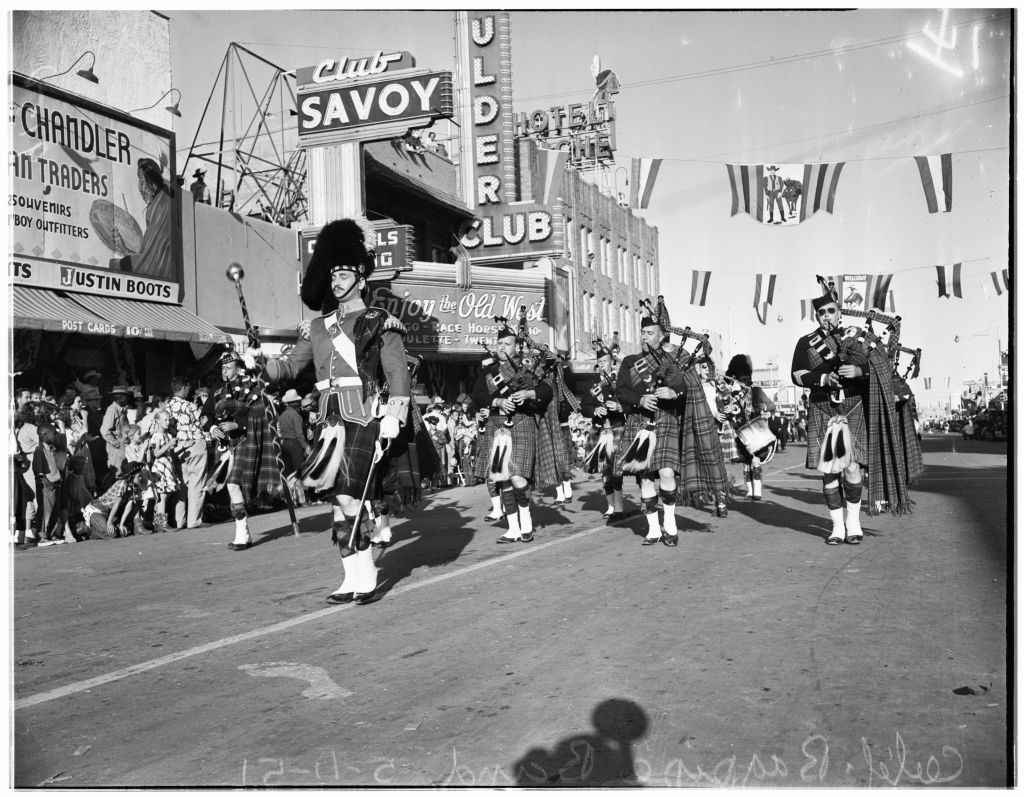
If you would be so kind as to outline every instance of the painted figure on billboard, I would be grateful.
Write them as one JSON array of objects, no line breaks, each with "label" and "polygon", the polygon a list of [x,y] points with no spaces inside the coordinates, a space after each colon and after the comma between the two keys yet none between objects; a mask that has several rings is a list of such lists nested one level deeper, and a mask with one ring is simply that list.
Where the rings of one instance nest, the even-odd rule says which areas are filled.
[{"label": "painted figure on billboard", "polygon": [[[150,158],[140,158],[138,162],[138,190],[146,204],[146,226],[139,250],[128,257],[129,270],[136,274],[158,278],[171,279],[175,278],[171,239],[172,208],[170,188],[164,179],[159,165]],[[116,226],[114,232],[116,242],[125,245]]]}]

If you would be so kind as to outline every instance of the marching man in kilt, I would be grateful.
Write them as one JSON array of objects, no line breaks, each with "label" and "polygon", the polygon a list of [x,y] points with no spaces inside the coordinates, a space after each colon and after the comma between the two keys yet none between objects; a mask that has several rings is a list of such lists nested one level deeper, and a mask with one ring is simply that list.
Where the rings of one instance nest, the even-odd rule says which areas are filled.
[{"label": "marching man in kilt", "polygon": [[793,356],[792,377],[796,385],[809,388],[806,467],[823,473],[823,491],[833,528],[826,541],[829,545],[861,543],[864,534],[860,522],[864,469],[871,471],[869,513],[874,513],[882,500],[896,515],[909,511],[911,502],[907,493],[905,458],[896,438],[896,415],[891,362],[875,335],[857,327],[841,328],[841,309],[834,288],[818,278],[826,293],[812,302],[820,328],[798,340]]},{"label": "marching man in kilt", "polygon": [[412,423],[407,423],[411,388],[401,322],[380,308],[367,308],[363,298],[367,280],[375,265],[375,234],[366,220],[341,219],[328,223],[319,233],[300,293],[306,306],[324,315],[311,320],[308,340],[302,337],[292,349],[280,357],[268,360],[265,367],[272,382],[294,379],[307,364],[314,363],[319,399],[316,441],[300,472],[305,486],[334,497],[331,543],[338,544],[345,575],[342,584],[327,597],[328,602],[369,604],[381,598],[371,546],[378,529],[366,505],[381,498],[385,481],[410,487],[416,476]]},{"label": "marching man in kilt", "polygon": [[541,484],[554,484],[558,476],[555,468],[553,452],[546,447],[538,453],[539,423],[552,397],[552,388],[538,377],[529,359],[517,356],[518,334],[501,318],[493,359],[488,352],[471,396],[477,408],[490,408],[490,413],[479,442],[475,476],[496,485],[508,524],[508,531],[495,541],[500,544],[533,541],[534,531],[531,509],[533,481],[538,476]]},{"label": "marching man in kilt", "polygon": [[206,485],[209,493],[226,486],[235,523],[235,537],[228,547],[232,551],[243,551],[253,546],[247,522],[247,509],[257,498],[278,495],[282,489],[281,476],[274,450],[271,428],[267,422],[262,393],[265,386],[262,380],[246,371],[244,358],[231,348],[220,359],[223,383],[203,406],[201,416],[222,452],[220,459]]},{"label": "marching man in kilt", "polygon": [[[626,416],[613,475],[634,474],[639,478],[642,510],[648,522],[648,531],[642,545],[653,545],[660,541],[670,547],[678,544],[675,510],[677,499],[676,473],[680,468],[680,395],[684,389],[683,372],[673,363],[674,347],[670,347],[667,329],[669,325],[668,312],[660,298],[656,312],[641,318],[641,341],[645,351],[624,357],[619,370],[615,396]],[[663,525],[659,524],[658,509],[659,494],[664,508]]]},{"label": "marching man in kilt", "polygon": [[583,397],[582,411],[585,416],[593,419],[602,426],[596,444],[586,457],[583,467],[590,473],[601,473],[604,493],[608,505],[603,517],[609,522],[617,521],[624,516],[622,495],[623,477],[621,472],[615,474],[616,453],[622,439],[625,416],[621,405],[615,396],[619,364],[611,351],[600,338],[594,342],[596,361],[597,381],[589,393]]}]

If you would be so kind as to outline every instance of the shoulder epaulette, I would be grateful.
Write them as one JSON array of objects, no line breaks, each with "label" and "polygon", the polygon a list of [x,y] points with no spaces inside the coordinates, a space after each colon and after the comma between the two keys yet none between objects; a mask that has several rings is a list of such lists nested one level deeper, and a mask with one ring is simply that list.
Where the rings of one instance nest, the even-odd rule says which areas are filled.
[{"label": "shoulder epaulette", "polygon": [[405,335],[407,331],[405,325],[396,317],[387,312],[382,331],[394,331],[402,335]]}]

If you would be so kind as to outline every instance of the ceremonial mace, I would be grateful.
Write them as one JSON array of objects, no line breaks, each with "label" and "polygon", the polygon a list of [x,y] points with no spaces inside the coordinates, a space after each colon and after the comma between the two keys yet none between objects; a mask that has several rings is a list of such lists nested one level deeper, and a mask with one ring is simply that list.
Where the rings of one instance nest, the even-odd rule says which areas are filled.
[{"label": "ceremonial mace", "polygon": [[[290,487],[285,476],[285,467],[281,445],[277,411],[272,401],[266,395],[266,384],[263,382],[260,397],[263,404],[266,421],[270,430],[275,459],[279,470],[280,479],[294,534],[297,538],[300,534]],[[237,263],[231,263],[226,271],[227,278],[235,284],[249,346],[258,351],[261,347],[259,333],[251,322],[241,285],[245,270]]]}]

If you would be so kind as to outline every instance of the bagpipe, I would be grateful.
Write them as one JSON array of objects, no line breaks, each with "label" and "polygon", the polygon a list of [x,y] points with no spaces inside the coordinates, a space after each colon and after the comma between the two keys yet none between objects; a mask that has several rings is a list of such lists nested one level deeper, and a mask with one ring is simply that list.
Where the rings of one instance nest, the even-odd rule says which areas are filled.
[{"label": "bagpipe", "polygon": [[[663,324],[663,328],[668,332],[679,335],[682,339],[674,356],[663,368],[663,373],[671,366],[685,372],[691,368],[700,356],[711,356],[712,348],[708,335],[703,333],[695,332],[689,326],[683,327],[674,326],[669,324]],[[643,298],[640,302],[641,308],[653,317],[657,317],[651,308],[650,299]],[[688,339],[697,341],[699,345],[691,352],[687,351],[682,345]],[[688,355],[687,360],[680,365],[680,359],[684,353]],[[659,306],[664,304],[663,296],[658,296]]]},{"label": "bagpipe", "polygon": [[[272,400],[266,396],[266,384],[259,373],[251,377],[254,381],[254,388],[258,388],[258,398],[262,401],[266,421],[271,434],[272,445],[283,493],[289,513],[294,536],[300,535],[291,489],[285,474],[286,469],[283,456],[277,411]],[[261,349],[261,342],[258,330],[251,322],[242,290],[242,281],[244,277],[244,270],[240,264],[231,262],[226,271],[226,278],[235,285],[248,341],[251,348],[257,351]],[[255,403],[255,396],[251,403]]]},{"label": "bagpipe", "polygon": [[[596,473],[603,472],[615,456],[614,433],[610,423],[605,414],[605,422],[594,447],[584,455],[582,466],[587,473]],[[606,410],[605,402],[614,400],[617,380],[615,373],[609,374],[602,371],[599,366],[595,364],[597,379],[589,391],[599,406]],[[599,337],[592,342],[595,352],[605,348],[603,341]],[[612,362],[617,365],[617,351],[613,349],[607,349],[611,352]]]},{"label": "bagpipe", "polygon": [[534,350],[540,355],[534,365],[535,372],[541,380],[552,374],[556,392],[556,401],[564,398],[574,412],[579,412],[581,404],[579,398],[569,390],[564,377],[564,364],[567,359],[565,355],[555,353],[548,345],[534,340],[529,336],[525,305],[521,305],[518,318],[519,328],[518,334],[523,346]]}]

